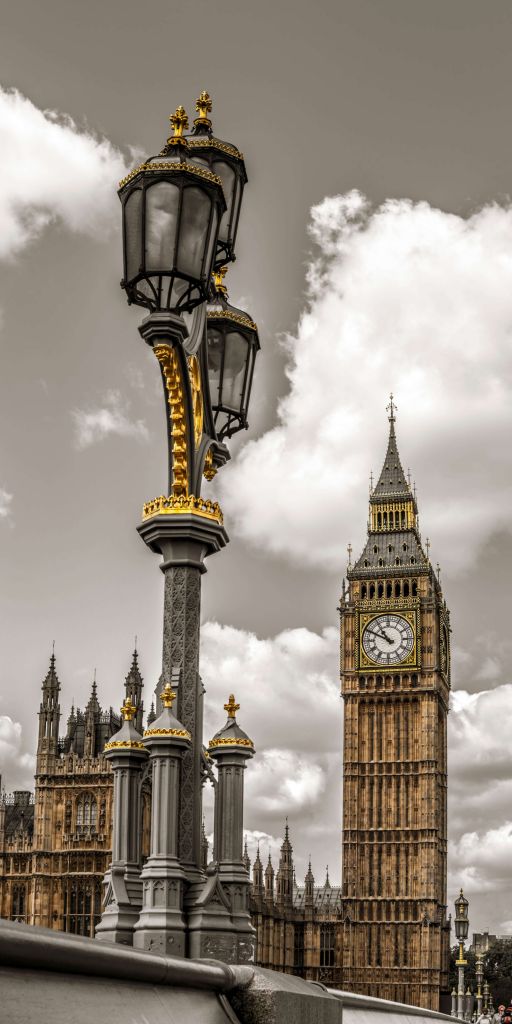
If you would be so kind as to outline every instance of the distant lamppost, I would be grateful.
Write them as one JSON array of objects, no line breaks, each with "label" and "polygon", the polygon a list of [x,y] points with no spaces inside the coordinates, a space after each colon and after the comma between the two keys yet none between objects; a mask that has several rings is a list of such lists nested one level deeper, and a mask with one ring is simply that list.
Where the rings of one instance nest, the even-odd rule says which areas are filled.
[{"label": "distant lamppost", "polygon": [[488,1014],[489,1010],[489,1006],[491,1001],[490,997],[490,993],[489,984],[487,980],[485,980],[483,986],[483,1011]]},{"label": "distant lamppost", "polygon": [[477,984],[477,1014],[479,1017],[482,1012],[482,992],[483,970],[483,963],[482,954],[479,953],[476,960],[475,968],[475,972]]},{"label": "distant lamppost", "polygon": [[[235,245],[243,191],[247,178],[243,157],[235,146],[217,139],[212,133],[210,96],[203,92],[195,104],[198,114],[190,134],[187,114],[181,106],[170,119],[173,131],[160,153],[145,160],[120,183],[119,196],[122,204],[124,265],[122,285],[129,301],[150,311],[138,329],[158,360],[164,388],[168,450],[168,483],[166,493],[145,503],[138,531],[150,550],[162,556],[161,568],[165,578],[162,671],[158,693],[171,686],[176,698],[176,730],[186,738],[177,754],[168,746],[178,789],[176,850],[162,849],[153,858],[151,877],[144,884],[144,928],[134,929],[134,944],[162,952],[187,950],[187,956],[222,956],[230,938],[214,939],[221,928],[218,907],[203,891],[205,880],[201,853],[202,781],[213,772],[203,746],[203,689],[199,673],[199,637],[201,581],[205,559],[229,542],[219,504],[201,495],[203,477],[210,481],[230,456],[224,440],[247,426],[247,414],[256,354],[259,347],[257,327],[248,314],[229,305],[223,279],[225,263],[235,261]],[[163,906],[161,915],[155,914],[153,888],[158,885],[158,899],[183,904]],[[152,757],[161,755],[152,731],[145,733]],[[171,937],[172,926],[157,924],[179,919],[179,910],[185,920]],[[167,864],[165,878],[157,879],[159,858]],[[250,954],[241,947],[233,954],[241,960]],[[212,931],[208,932],[208,905],[212,903]],[[248,916],[243,895],[238,909]],[[242,808],[230,809],[234,821]]]},{"label": "distant lamppost", "polygon": [[455,930],[457,939],[459,943],[459,954],[456,963],[458,970],[457,1014],[458,1019],[465,1019],[465,1012],[464,977],[465,969],[467,962],[465,958],[464,943],[468,936],[469,926],[468,911],[469,901],[464,897],[462,887],[459,896],[455,903],[456,916],[455,919]]}]

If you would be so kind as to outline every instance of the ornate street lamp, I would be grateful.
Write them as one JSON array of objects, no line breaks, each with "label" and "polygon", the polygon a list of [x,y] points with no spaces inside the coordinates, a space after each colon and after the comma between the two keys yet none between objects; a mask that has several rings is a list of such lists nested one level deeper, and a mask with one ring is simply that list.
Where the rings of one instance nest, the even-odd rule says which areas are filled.
[{"label": "ornate street lamp", "polygon": [[216,253],[214,263],[216,268],[235,260],[235,245],[244,186],[248,182],[243,155],[234,145],[220,140],[213,135],[212,122],[209,116],[212,109],[212,102],[208,93],[203,91],[196,102],[196,109],[199,115],[194,121],[192,132],[187,141],[193,162],[207,168],[222,180],[226,204],[226,209],[222,217],[219,228]]},{"label": "ornate street lamp", "polygon": [[128,301],[155,310],[167,310],[173,312],[190,311],[207,298],[220,221],[226,209],[222,181],[217,174],[192,162],[183,130],[188,126],[188,116],[181,105],[170,119],[174,132],[158,155],[150,157],[134,170],[120,183],[119,194],[123,209],[124,272],[122,287],[126,290]]},{"label": "ornate street lamp", "polygon": [[[176,697],[176,724],[163,726],[173,766],[173,780],[164,785],[153,775],[161,791],[151,815],[158,830],[158,812],[166,822],[175,811],[178,821],[172,837],[158,833],[159,852],[144,875],[144,922],[132,928],[134,945],[162,953],[186,951],[189,957],[227,957],[235,962],[250,959],[250,949],[240,938],[245,932],[234,912],[228,911],[220,934],[212,880],[204,877],[201,846],[202,782],[212,771],[203,749],[203,689],[199,673],[199,638],[201,579],[205,558],[229,542],[219,505],[201,495],[203,478],[210,480],[230,456],[223,439],[247,426],[247,413],[256,353],[260,346],[256,326],[248,315],[229,306],[220,274],[220,294],[211,277],[214,267],[233,259],[243,188],[247,178],[242,156],[235,147],[219,141],[211,133],[209,96],[203,93],[197,102],[198,115],[191,135],[186,135],[189,119],[181,106],[170,119],[174,131],[159,155],[148,158],[120,183],[123,223],[124,271],[122,285],[129,301],[150,311],[138,329],[159,362],[164,389],[168,445],[168,492],[145,503],[138,532],[151,551],[161,554],[165,582],[162,671],[158,691],[172,690]],[[174,757],[176,735],[190,738]],[[150,747],[155,728],[144,733]],[[209,297],[208,333],[205,303]]]},{"label": "ornate street lamp", "polygon": [[211,296],[207,309],[208,370],[215,427],[219,439],[229,438],[237,431],[248,426],[247,415],[256,355],[260,347],[257,327],[249,315],[242,310],[230,305],[224,280],[228,267],[223,267],[214,273]]},{"label": "ornate street lamp", "polygon": [[464,1019],[465,1015],[464,1000],[464,970],[467,965],[464,953],[464,943],[467,938],[469,929],[468,908],[469,904],[468,900],[464,897],[462,887],[459,896],[455,903],[456,916],[455,919],[455,930],[457,939],[459,943],[459,955],[456,964],[458,971],[457,1015],[460,1019]]}]

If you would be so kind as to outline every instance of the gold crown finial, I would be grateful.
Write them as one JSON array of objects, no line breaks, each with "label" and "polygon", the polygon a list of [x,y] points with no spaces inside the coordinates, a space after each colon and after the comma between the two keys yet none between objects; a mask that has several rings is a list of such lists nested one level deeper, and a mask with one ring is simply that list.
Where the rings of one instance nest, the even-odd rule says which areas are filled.
[{"label": "gold crown finial", "polygon": [[216,290],[221,292],[226,293],[227,289],[224,280],[228,270],[228,266],[225,265],[213,271],[213,275],[214,285]]},{"label": "gold crown finial", "polygon": [[186,141],[183,137],[183,131],[189,127],[188,116],[183,106],[179,105],[174,114],[170,115],[169,120],[175,134],[167,140],[168,144],[175,145],[186,145]]},{"label": "gold crown finial", "polygon": [[124,721],[132,721],[135,715],[137,710],[136,706],[132,703],[131,699],[128,695],[125,700],[121,708],[121,712],[123,716]]},{"label": "gold crown finial", "polygon": [[212,109],[212,101],[208,91],[203,90],[196,101],[196,110],[199,116],[194,121],[194,125],[204,125],[210,128],[212,123],[208,115]]},{"label": "gold crown finial", "polygon": [[174,700],[177,694],[173,691],[169,682],[167,682],[160,695],[161,700],[164,708],[171,708]]},{"label": "gold crown finial", "polygon": [[240,709],[240,704],[236,703],[234,695],[230,694],[228,702],[224,705],[224,709],[227,713],[229,718],[234,719],[236,716],[236,712]]}]

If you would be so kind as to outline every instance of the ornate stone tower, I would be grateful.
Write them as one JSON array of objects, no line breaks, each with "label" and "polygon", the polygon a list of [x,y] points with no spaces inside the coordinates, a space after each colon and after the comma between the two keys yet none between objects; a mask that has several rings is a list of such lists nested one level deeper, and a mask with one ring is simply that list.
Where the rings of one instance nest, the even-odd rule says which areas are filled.
[{"label": "ornate stone tower", "polygon": [[385,460],[377,485],[371,490],[368,538],[361,557],[349,567],[341,601],[341,683],[344,702],[343,887],[343,988],[438,1010],[441,993],[448,989],[449,926],[446,921],[446,786],[447,782],[446,731],[450,683],[449,615],[438,578],[421,544],[416,499],[401,465],[395,433],[395,409],[391,395],[389,410],[390,433]]}]

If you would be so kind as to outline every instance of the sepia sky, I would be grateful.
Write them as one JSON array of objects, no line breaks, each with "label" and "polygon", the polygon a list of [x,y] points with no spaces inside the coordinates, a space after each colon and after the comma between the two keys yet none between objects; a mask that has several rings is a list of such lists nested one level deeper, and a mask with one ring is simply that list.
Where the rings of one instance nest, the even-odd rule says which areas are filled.
[{"label": "sepia sky", "polygon": [[452,614],[454,671],[449,730],[449,901],[462,884],[470,901],[471,929],[512,933],[512,648],[510,613],[512,466],[512,135],[510,131],[512,8],[508,0],[343,0],[186,3],[17,1],[4,10],[0,44],[0,768],[6,789],[31,784],[40,688],[54,639],[65,720],[71,703],[86,704],[95,668],[102,704],[119,706],[136,634],[148,703],[160,670],[162,575],[135,531],[143,502],[165,490],[164,412],[157,364],[136,331],[143,313],[127,306],[121,288],[120,212],[116,184],[139,156],[158,152],[168,133],[168,115],[182,102],[193,118],[195,97],[206,87],[214,99],[213,129],[244,152],[249,176],[234,267],[228,273],[230,298],[258,321],[262,344],[247,434],[232,442],[232,461],[208,491],[222,502],[231,544],[209,563],[203,586],[202,674],[207,691],[207,739],[224,721],[223,702],[232,690],[241,704],[239,719],[259,751],[247,771],[246,821],[250,848],[277,851],[288,814],[300,881],[311,853],[316,880],[340,878],[342,706],[339,698],[337,605],[350,542],[358,555],[365,540],[369,472],[379,472],[386,449],[388,394],[396,394],[398,447],[417,484],[422,536],[428,537]]}]

